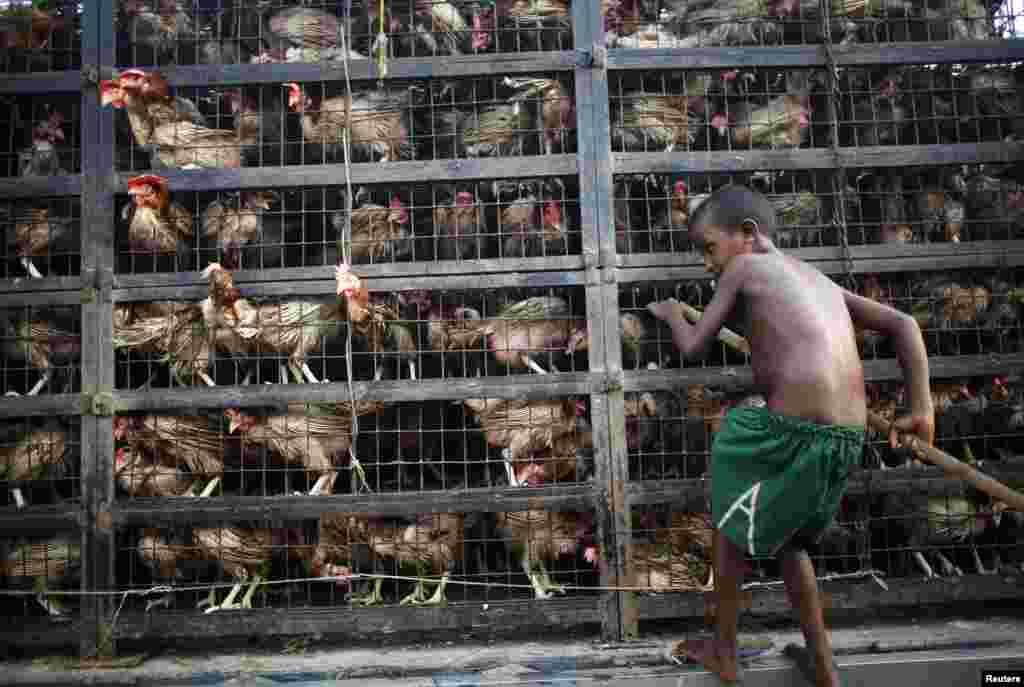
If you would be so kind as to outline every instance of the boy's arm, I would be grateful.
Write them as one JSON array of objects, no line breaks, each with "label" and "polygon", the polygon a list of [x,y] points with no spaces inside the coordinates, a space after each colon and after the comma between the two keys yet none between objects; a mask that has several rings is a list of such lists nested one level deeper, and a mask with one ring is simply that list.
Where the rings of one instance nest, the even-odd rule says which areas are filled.
[{"label": "boy's arm", "polygon": [[844,298],[852,319],[858,325],[864,328],[882,332],[893,339],[898,360],[904,374],[906,386],[910,393],[911,418],[898,424],[899,429],[913,431],[923,440],[932,443],[934,439],[934,410],[930,387],[928,358],[920,328],[916,320],[909,315],[891,307],[843,289]]},{"label": "boy's arm", "polygon": [[725,272],[721,275],[713,297],[697,323],[693,326],[687,321],[677,301],[672,299],[659,303],[649,305],[649,310],[657,317],[665,321],[671,328],[674,343],[684,358],[692,358],[703,354],[711,340],[715,338],[735,306],[737,297],[749,273],[749,263],[744,255],[734,258]]}]

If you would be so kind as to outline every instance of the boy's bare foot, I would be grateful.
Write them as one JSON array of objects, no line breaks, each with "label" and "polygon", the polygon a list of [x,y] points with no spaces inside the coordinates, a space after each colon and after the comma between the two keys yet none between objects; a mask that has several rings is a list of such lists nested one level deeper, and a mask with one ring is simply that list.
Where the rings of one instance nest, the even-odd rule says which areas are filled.
[{"label": "boy's bare foot", "polygon": [[692,639],[680,642],[673,650],[674,655],[685,655],[687,660],[700,663],[708,670],[727,683],[736,683],[740,679],[738,663],[735,646],[729,651],[717,641],[708,639]]}]

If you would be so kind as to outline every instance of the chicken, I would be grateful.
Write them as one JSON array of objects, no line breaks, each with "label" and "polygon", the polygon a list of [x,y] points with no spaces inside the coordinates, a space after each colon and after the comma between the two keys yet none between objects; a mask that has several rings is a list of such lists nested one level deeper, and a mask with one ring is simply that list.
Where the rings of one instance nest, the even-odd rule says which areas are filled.
[{"label": "chicken", "polygon": [[[503,459],[511,486],[517,484],[515,464],[529,460],[531,452],[553,450],[561,437],[572,437],[590,428],[581,420],[587,409],[582,401],[560,400],[531,401],[519,399],[467,399],[462,402],[474,415],[483,432],[488,445],[502,450]],[[586,445],[586,439],[575,440],[578,446]]]},{"label": "chicken", "polygon": [[60,167],[60,162],[56,149],[57,144],[65,142],[65,138],[62,128],[64,117],[61,112],[55,110],[49,113],[48,119],[38,124],[32,131],[32,143],[31,147],[19,153],[19,176],[40,176],[67,175],[68,171]]},{"label": "chicken", "polygon": [[967,180],[967,191],[965,199],[967,215],[971,220],[972,235],[989,240],[1002,240],[1018,238],[1024,229],[1024,189],[1018,182],[994,177],[983,174],[975,174]]},{"label": "chicken", "polygon": [[529,462],[513,465],[506,463],[510,486],[520,486],[537,487],[547,483],[563,483],[569,481],[583,481],[578,469],[584,450],[593,448],[593,437],[591,431],[582,429],[586,426],[585,420],[579,419],[580,426],[574,434],[561,436],[554,440],[552,449],[544,451],[532,451]]},{"label": "chicken", "polygon": [[[206,614],[220,610],[252,609],[252,598],[257,588],[268,576],[272,557],[274,536],[271,529],[260,528],[223,527],[219,528],[195,528],[192,532],[200,554],[210,560],[219,561],[224,571],[235,580],[235,584],[221,604],[216,604],[215,590],[211,590],[209,597],[198,604],[197,609],[207,605]],[[250,586],[239,603],[234,601],[247,581]]]},{"label": "chicken", "polygon": [[664,42],[649,47],[674,47],[681,48],[758,45],[769,45],[780,42],[782,36],[782,26],[775,19],[782,16],[782,8],[774,6],[772,2],[746,2],[742,0],[707,0],[694,2],[667,1],[661,17],[656,17],[666,29],[667,37],[671,39],[666,46]]},{"label": "chicken", "polygon": [[114,473],[118,484],[130,495],[136,497],[171,497],[191,495],[196,484],[180,466],[168,465],[161,461],[162,456],[153,456],[156,449],[140,446],[132,446],[127,448],[122,447],[115,450]]},{"label": "chicken", "polygon": [[454,109],[444,110],[436,115],[434,122],[436,158],[466,158],[518,156],[523,154],[532,124],[530,114],[519,99],[507,104],[489,105],[469,112]]},{"label": "chicken", "polygon": [[58,535],[44,541],[34,541],[18,545],[0,560],[0,576],[20,584],[28,580],[36,593],[35,600],[53,617],[67,616],[67,609],[55,599],[48,596],[46,591],[55,584],[74,589],[74,582],[81,571],[80,534],[76,533]]},{"label": "chicken", "polygon": [[[384,32],[388,45],[392,45],[395,56],[420,57],[442,55],[461,55],[469,50],[469,24],[459,8],[460,2],[447,2],[443,0],[392,0],[385,4]],[[381,24],[377,3],[368,5],[368,19],[371,32],[376,32]],[[381,47],[379,43],[375,41],[373,48]],[[411,7],[413,11],[411,17],[408,11]]]},{"label": "chicken", "polygon": [[[17,214],[10,229],[5,232],[9,254],[16,254],[29,275],[34,278],[41,278],[43,275],[33,262],[32,257],[45,257],[56,258],[62,255],[78,254],[81,246],[81,240],[78,221],[68,217],[57,216],[48,208],[35,207]],[[0,217],[9,217],[10,213],[8,208],[0,206]]]},{"label": "chicken", "polygon": [[196,37],[196,29],[193,19],[178,0],[123,0],[120,8],[125,18],[126,30],[133,48],[133,64],[161,64],[175,63],[178,44]]},{"label": "chicken", "polygon": [[[160,464],[175,468],[186,467],[189,475],[193,481],[208,480],[202,495],[207,496],[213,492],[223,476],[224,470],[224,452],[223,437],[219,428],[212,428],[210,417],[198,415],[162,416],[153,415],[131,417],[117,415],[114,422],[114,441],[127,441],[132,446],[138,446],[149,450]],[[136,465],[141,468],[143,464],[129,462],[146,456],[125,454],[125,467]],[[154,475],[170,479],[168,472],[156,470]]]},{"label": "chicken", "polygon": [[120,304],[115,307],[113,344],[117,350],[125,349],[162,356],[160,360],[170,365],[175,378],[191,385],[197,377],[209,386],[216,386],[208,374],[212,349],[212,343],[205,330],[203,310],[196,304],[190,303],[166,302],[162,304],[151,303],[137,304]]},{"label": "chicken", "polygon": [[[412,248],[409,213],[397,194],[392,196],[387,208],[368,202],[353,210],[351,220],[351,240],[349,251],[353,262],[379,262],[383,259],[394,259],[411,256]],[[338,233],[339,241],[343,240],[346,222],[346,211],[342,210],[333,214],[331,219],[333,227]],[[362,199],[363,194],[357,194],[356,202]]]},{"label": "chicken", "polygon": [[[874,274],[868,274],[863,277],[862,285],[859,295],[873,300],[884,305],[894,307],[891,287],[883,287],[879,281],[878,276]],[[855,324],[854,329],[857,341],[862,350],[875,350],[886,338],[883,333],[867,329]]]},{"label": "chicken", "polygon": [[[705,110],[705,102],[703,96],[671,95],[653,95],[637,92],[631,92],[612,102],[612,129],[611,134],[613,150],[620,152],[671,152],[677,148],[688,149],[695,141],[702,123]],[[686,92],[701,93],[702,82],[695,80],[687,85]]]},{"label": "chicken", "polygon": [[[22,367],[30,366],[40,371],[42,376],[26,395],[36,395],[48,384],[56,373],[66,379],[58,393],[69,392],[81,354],[81,335],[72,331],[67,318],[56,316],[52,317],[37,317],[30,319],[18,319],[7,317],[0,319],[0,327],[3,337],[0,341],[0,351],[12,361]],[[8,395],[18,395],[14,391],[7,391]]]},{"label": "chicken", "polygon": [[[501,239],[502,257],[529,257],[564,254],[566,249],[567,227],[560,203],[555,200],[538,198],[543,195],[564,198],[564,193],[552,192],[552,189],[561,189],[560,182],[547,182],[539,189],[537,183],[523,183],[515,185],[519,196],[510,203],[501,205],[498,212],[499,232]],[[507,184],[497,183],[497,196],[502,197]]]},{"label": "chicken", "polygon": [[207,125],[205,118],[192,101],[182,98],[169,96],[167,82],[159,74],[136,69],[122,71],[117,79],[100,81],[101,105],[110,105],[117,109],[125,109],[136,146],[145,147],[154,143],[154,132],[159,127],[165,128],[178,122],[186,126],[203,127]]},{"label": "chicken", "polygon": [[314,547],[310,560],[310,573],[316,577],[335,577],[338,587],[349,587],[353,566],[353,545],[358,544],[369,545],[368,529],[365,525],[365,517],[355,513],[339,512],[323,512],[318,520],[318,544]]},{"label": "chicken", "polygon": [[[661,208],[651,222],[652,239],[656,248],[660,250],[675,251],[681,250],[687,236],[688,226],[691,204],[688,186],[681,180],[677,180],[672,186],[672,190],[668,198],[667,207]],[[659,205],[664,204],[659,197]]]},{"label": "chicken", "polygon": [[963,286],[953,281],[949,276],[939,275],[916,285],[913,292],[920,300],[912,306],[912,314],[923,330],[930,327],[943,330],[949,330],[969,326],[975,323],[991,304],[992,296],[988,289],[979,285]]},{"label": "chicken", "polygon": [[768,102],[758,102],[762,99],[746,98],[736,102],[728,102],[725,111],[716,112],[710,119],[711,128],[721,137],[729,137],[733,145],[743,147],[766,147],[770,148],[799,147],[806,141],[809,130],[811,116],[810,95],[818,80],[817,73],[802,71],[789,71],[779,77],[784,80],[785,93],[773,96],[765,96]]},{"label": "chicken", "polygon": [[[620,336],[624,352],[639,358],[643,340],[646,338],[647,331],[643,321],[640,317],[632,313],[621,313],[620,318]],[[570,355],[589,350],[589,332],[585,325],[581,328],[576,330],[569,339],[566,345],[566,353]]]},{"label": "chicken", "polygon": [[485,9],[480,6],[486,3],[474,3],[472,19],[472,48],[478,52],[488,51],[495,42],[492,35],[505,39],[496,42],[501,46],[506,43],[512,43],[508,48],[520,51],[566,49],[570,43],[571,23],[571,0],[496,0]]},{"label": "chicken", "polygon": [[437,240],[437,255],[440,260],[461,260],[482,259],[484,255],[484,235],[487,231],[485,213],[471,192],[461,191],[456,193],[450,203],[436,206],[433,210],[433,221],[435,236]]},{"label": "chicken", "polygon": [[[290,404],[286,414],[258,417],[236,409],[227,409],[224,414],[230,419],[229,431],[233,434],[239,432],[246,440],[265,445],[288,462],[302,464],[318,478],[308,495],[331,494],[337,477],[336,465],[348,460],[352,441],[352,416],[351,403],[341,402],[336,404],[304,404]],[[357,415],[381,414],[384,405],[376,402],[363,401],[356,404]],[[353,468],[358,470],[358,462],[353,462]]]},{"label": "chicken", "polygon": [[904,124],[912,116],[903,104],[898,78],[891,76],[880,81],[875,91],[860,94],[858,99],[854,101],[850,115],[850,133],[852,145],[863,146],[893,145],[905,142],[901,134]]},{"label": "chicken", "polygon": [[398,91],[378,91],[323,99],[315,109],[313,100],[305,95],[298,83],[283,83],[289,90],[288,109],[300,114],[303,137],[307,143],[322,145],[325,161],[342,162],[344,155],[343,132],[348,131],[353,161],[388,162],[413,159],[415,150],[410,139],[410,110],[413,106],[414,87]]},{"label": "chicken", "polygon": [[[57,422],[49,422],[41,428],[19,433],[12,445],[0,446],[0,479],[6,482],[18,482],[53,478],[64,476],[68,470],[69,449],[66,432]],[[21,488],[11,486],[11,493],[18,508],[23,508],[26,504]]]},{"label": "chicken", "polygon": [[586,321],[571,317],[567,303],[559,297],[533,297],[508,306],[499,312],[497,318],[483,320],[475,310],[467,308],[463,314],[468,318],[463,320],[464,327],[450,329],[443,341],[447,350],[464,350],[482,341],[498,362],[516,369],[530,369],[541,374],[547,374],[546,370],[534,361],[530,355],[538,351],[564,351],[577,332],[586,330]]},{"label": "chicken", "polygon": [[596,545],[593,540],[594,519],[592,514],[541,510],[536,509],[516,512],[500,512],[496,514],[496,528],[503,538],[511,554],[516,557],[530,581],[537,599],[548,599],[554,592],[565,594],[565,587],[552,581],[544,565],[544,561],[575,554],[580,547],[584,547],[584,557],[588,562],[596,563],[598,559]]},{"label": "chicken", "polygon": [[670,544],[656,544],[638,543],[632,544],[630,554],[632,581],[629,586],[642,588],[651,593],[682,592],[708,592],[714,590],[713,571],[709,562],[685,550],[678,550]]},{"label": "chicken", "polygon": [[241,149],[242,162],[248,166],[277,166],[281,164],[281,145],[284,140],[285,115],[280,97],[271,96],[262,98],[262,108],[255,98],[244,95],[241,89],[231,89],[223,94],[234,117],[234,125]]},{"label": "chicken", "polygon": [[561,152],[569,152],[569,135],[576,132],[576,116],[572,97],[562,82],[557,79],[533,78],[515,78],[505,77],[504,84],[516,90],[516,99],[537,98],[540,102],[538,108],[539,112],[538,123],[531,128],[544,132],[544,152],[549,155],[554,153],[556,148]]},{"label": "chicken", "polygon": [[[268,47],[271,54],[282,53],[286,62],[317,62],[326,61],[336,55],[344,57],[345,39],[344,24],[335,15],[313,7],[285,7],[277,9],[271,14],[262,16],[262,30],[259,34]],[[349,51],[349,59],[365,59],[365,56]],[[256,37],[255,33],[249,37]]]},{"label": "chicken", "polygon": [[820,198],[811,192],[803,191],[798,193],[775,195],[769,198],[775,209],[777,226],[775,234],[775,243],[781,248],[797,248],[805,246],[822,246],[823,211]]},{"label": "chicken", "polygon": [[[336,293],[345,299],[348,320],[354,335],[363,338],[369,351],[381,354],[389,341],[393,340],[392,329],[400,325],[395,321],[399,319],[398,309],[389,304],[371,300],[368,290],[362,286],[359,278],[349,271],[347,266],[341,265],[336,268]],[[374,377],[379,380],[382,370],[377,366]],[[415,378],[415,371],[410,367],[411,378]]]},{"label": "chicken", "polygon": [[396,536],[373,536],[370,540],[370,547],[376,555],[394,559],[400,566],[404,564],[414,566],[417,577],[438,573],[442,575],[432,596],[426,597],[425,584],[422,578],[418,580],[412,593],[401,599],[400,605],[438,605],[446,603],[445,590],[449,580],[452,567],[462,560],[464,547],[464,532],[469,518],[480,518],[478,513],[468,517],[457,513],[428,513],[417,516],[414,523],[400,529]]},{"label": "chicken", "polygon": [[957,243],[961,241],[961,234],[965,219],[965,208],[963,203],[953,198],[951,194],[942,190],[924,190],[915,194],[918,215],[921,225],[919,230],[923,238],[928,241],[937,239]]},{"label": "chicken", "polygon": [[[192,546],[190,541],[184,542],[182,537],[154,528],[144,528],[134,546],[139,558],[152,574],[155,580],[168,584],[181,580],[180,563],[195,559],[198,553],[196,547]],[[174,594],[169,592],[161,597],[147,602],[146,613],[150,612],[153,608],[161,605],[169,608]]]},{"label": "chicken", "polygon": [[280,195],[272,191],[244,191],[239,193],[237,210],[219,199],[214,201],[207,207],[202,216],[202,229],[205,239],[216,242],[221,262],[227,269],[238,269],[242,267],[242,247],[252,242],[262,243],[262,223],[263,213],[280,200]]},{"label": "chicken", "polygon": [[129,252],[135,254],[175,254],[190,265],[191,241],[194,235],[193,218],[190,212],[181,205],[171,201],[166,179],[151,174],[128,179],[128,189],[133,201],[123,207],[121,216],[129,225],[128,232]]},{"label": "chicken", "polygon": [[[55,64],[61,52],[68,52],[72,37],[64,30],[72,22],[61,16],[44,11],[42,3],[6,3],[4,10],[0,11],[0,50],[5,52],[5,69],[6,73],[51,71],[68,67]],[[64,13],[71,13],[70,6]]]}]

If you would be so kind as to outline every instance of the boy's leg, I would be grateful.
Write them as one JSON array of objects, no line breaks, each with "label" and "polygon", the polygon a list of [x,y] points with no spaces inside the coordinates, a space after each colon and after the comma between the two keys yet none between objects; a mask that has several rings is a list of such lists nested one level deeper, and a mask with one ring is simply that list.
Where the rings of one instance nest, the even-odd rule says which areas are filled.
[{"label": "boy's leg", "polygon": [[692,660],[700,662],[709,670],[728,682],[735,682],[738,678],[737,640],[740,588],[743,574],[744,552],[727,539],[719,530],[715,528],[712,554],[715,579],[715,595],[717,599],[717,620],[715,640],[686,640],[686,656]]},{"label": "boy's leg", "polygon": [[779,554],[787,594],[791,605],[797,612],[807,647],[813,659],[818,687],[837,687],[840,683],[835,667],[830,640],[824,623],[823,608],[813,565],[806,551],[802,548],[788,547]]}]

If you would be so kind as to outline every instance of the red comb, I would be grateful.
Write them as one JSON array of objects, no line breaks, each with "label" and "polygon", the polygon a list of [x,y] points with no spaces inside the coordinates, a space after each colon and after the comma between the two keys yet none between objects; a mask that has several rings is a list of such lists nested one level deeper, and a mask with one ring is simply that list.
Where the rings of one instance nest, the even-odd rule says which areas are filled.
[{"label": "red comb", "polygon": [[162,177],[154,175],[143,175],[128,179],[128,189],[135,188],[144,185],[166,187],[167,181]]},{"label": "red comb", "polygon": [[467,192],[460,192],[455,195],[456,205],[461,206],[469,206],[473,204],[474,199],[472,194]]}]

